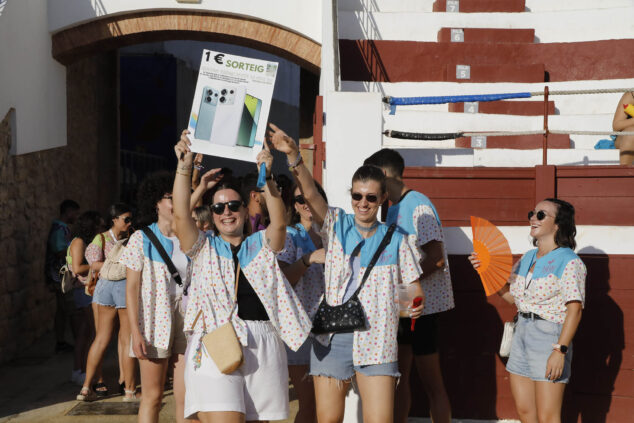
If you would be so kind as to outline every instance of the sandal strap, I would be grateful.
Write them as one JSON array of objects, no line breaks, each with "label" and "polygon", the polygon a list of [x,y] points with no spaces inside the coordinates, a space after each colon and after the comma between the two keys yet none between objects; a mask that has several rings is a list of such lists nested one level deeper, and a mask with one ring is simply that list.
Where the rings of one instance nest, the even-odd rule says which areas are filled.
[{"label": "sandal strap", "polygon": [[136,394],[137,390],[135,388],[134,390],[130,390],[124,389],[125,394]]}]

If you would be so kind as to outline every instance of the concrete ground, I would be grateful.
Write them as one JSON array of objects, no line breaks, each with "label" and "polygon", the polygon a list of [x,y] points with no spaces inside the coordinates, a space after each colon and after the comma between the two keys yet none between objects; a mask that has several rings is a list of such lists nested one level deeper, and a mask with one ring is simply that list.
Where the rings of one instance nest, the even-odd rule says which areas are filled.
[{"label": "concrete ground", "polygon": [[[129,403],[122,403],[120,395],[113,395],[106,399],[88,403],[80,403],[74,399],[81,388],[70,381],[73,359],[73,352],[54,354],[54,338],[51,334],[42,338],[36,345],[24,352],[20,358],[0,367],[0,423],[10,422],[15,423],[103,423],[107,422],[136,423],[136,412],[139,404]],[[111,343],[104,364],[104,374],[111,393],[117,390],[118,366],[116,358],[116,345]],[[160,422],[174,422],[174,399],[171,389],[165,393],[164,403],[160,415]],[[297,411],[297,402],[291,389],[290,418],[284,422],[292,422]],[[105,415],[104,412],[119,413],[127,413]]]},{"label": "concrete ground", "polygon": [[[41,339],[32,347],[27,350],[17,359],[0,367],[0,423],[114,423],[137,423],[136,413],[139,403],[122,403],[120,395],[114,394],[108,398],[90,403],[77,402],[75,398],[81,388],[70,381],[73,359],[73,352],[54,354],[54,338],[52,333]],[[112,393],[117,390],[118,366],[116,358],[116,344],[112,342],[106,354],[104,369],[107,384]],[[160,423],[174,422],[174,399],[171,389],[165,392],[163,408],[160,413]],[[346,423],[359,422],[356,411],[358,404],[358,398],[351,394],[346,402]],[[292,387],[290,387],[290,414],[287,423],[293,422],[298,406]],[[454,423],[520,423],[515,421],[470,420],[454,419]],[[429,418],[410,418],[408,423],[431,423]]]}]

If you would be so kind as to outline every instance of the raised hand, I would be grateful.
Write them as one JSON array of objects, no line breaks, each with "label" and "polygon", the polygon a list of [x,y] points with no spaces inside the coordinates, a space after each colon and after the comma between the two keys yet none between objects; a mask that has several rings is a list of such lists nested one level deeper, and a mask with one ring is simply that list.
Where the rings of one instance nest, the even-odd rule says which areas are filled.
[{"label": "raised hand", "polygon": [[263,148],[257,156],[256,158],[257,164],[257,169],[259,169],[261,164],[264,163],[266,168],[266,172],[267,176],[270,175],[273,161],[273,157],[270,151],[266,142],[265,142]]},{"label": "raised hand", "polygon": [[216,168],[210,170],[201,176],[200,185],[204,187],[205,191],[207,191],[211,189],[221,180],[223,176],[221,168]]},{"label": "raised hand", "polygon": [[279,151],[288,155],[289,156],[299,154],[299,150],[297,145],[294,140],[290,137],[282,130],[272,123],[269,124],[270,129],[267,134],[274,148]]},{"label": "raised hand", "polygon": [[179,164],[191,165],[193,158],[193,154],[190,148],[191,142],[187,136],[190,132],[187,130],[183,130],[180,138],[177,143],[174,147],[175,154]]},{"label": "raised hand", "polygon": [[472,253],[468,258],[474,269],[478,269],[480,266],[480,261],[477,255],[477,253],[473,252]]}]

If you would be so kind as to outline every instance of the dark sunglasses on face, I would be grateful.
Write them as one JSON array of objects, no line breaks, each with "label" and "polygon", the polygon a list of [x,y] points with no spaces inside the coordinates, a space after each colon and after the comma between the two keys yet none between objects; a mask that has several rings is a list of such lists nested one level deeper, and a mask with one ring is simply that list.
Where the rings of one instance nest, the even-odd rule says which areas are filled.
[{"label": "dark sunglasses on face", "polygon": [[171,201],[172,199],[172,195],[170,194],[166,194],[168,195],[165,195],[161,198],[166,199],[167,199]]},{"label": "dark sunglasses on face", "polygon": [[[370,203],[376,203],[378,200],[378,196],[373,194],[367,194],[369,195],[365,195],[365,199]],[[357,201],[361,201],[364,197],[364,195],[360,193],[352,193],[351,196],[353,200]]]},{"label": "dark sunglasses on face", "polygon": [[[128,217],[123,218],[124,223],[126,223],[127,224],[132,222],[132,218],[128,216]],[[121,218],[121,216],[118,217]]]},{"label": "dark sunglasses on face", "polygon": [[231,200],[233,201],[226,202],[222,202],[213,204],[210,208],[211,208],[212,212],[218,215],[222,215],[223,214],[225,210],[225,206],[229,206],[228,207],[231,212],[237,212],[242,204],[242,202],[237,200]]},{"label": "dark sunglasses on face", "polygon": [[542,210],[540,210],[536,212],[534,211],[529,211],[528,214],[528,220],[529,220],[534,216],[536,216],[537,220],[541,221],[547,216],[549,216]]},{"label": "dark sunglasses on face", "polygon": [[294,197],[294,202],[301,204],[305,204],[305,200],[303,195],[298,195]]}]

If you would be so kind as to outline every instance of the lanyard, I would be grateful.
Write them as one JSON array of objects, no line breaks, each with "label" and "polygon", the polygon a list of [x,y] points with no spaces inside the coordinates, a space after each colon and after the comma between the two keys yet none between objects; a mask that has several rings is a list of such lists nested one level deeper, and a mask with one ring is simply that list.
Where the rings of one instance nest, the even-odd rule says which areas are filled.
[{"label": "lanyard", "polygon": [[534,268],[532,272],[531,271],[531,267],[532,269],[533,265],[537,265],[536,264],[537,259],[536,254],[534,260],[531,260],[531,264],[529,266],[528,273],[532,274],[531,275],[531,279],[530,279],[527,284],[525,280],[524,289],[524,294],[526,294],[526,292],[530,286],[534,278]]}]

